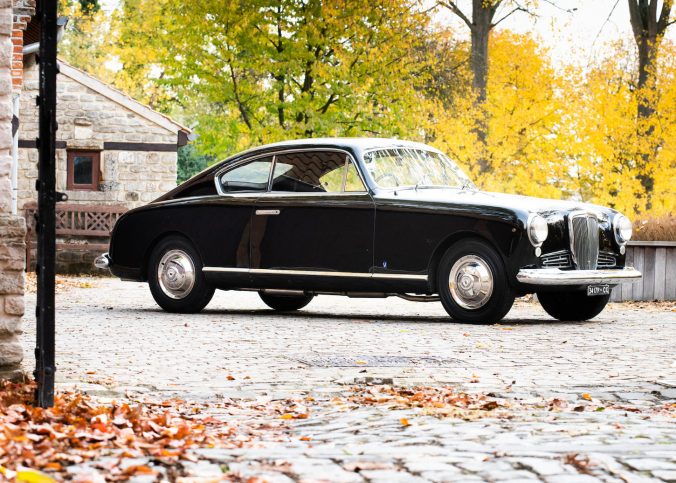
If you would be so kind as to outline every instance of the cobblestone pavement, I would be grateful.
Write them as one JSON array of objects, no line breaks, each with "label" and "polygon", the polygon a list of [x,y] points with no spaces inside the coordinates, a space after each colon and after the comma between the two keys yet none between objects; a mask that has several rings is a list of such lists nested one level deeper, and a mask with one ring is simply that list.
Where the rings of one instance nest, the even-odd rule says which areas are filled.
[{"label": "cobblestone pavement", "polygon": [[[316,298],[306,309],[294,314],[273,314],[253,293],[219,292],[205,311],[197,315],[166,314],[155,306],[146,285],[107,279],[79,279],[76,286],[57,294],[57,389],[78,388],[100,397],[121,397],[128,394],[159,398],[176,397],[207,401],[271,399],[313,397],[315,401],[308,419],[289,421],[285,441],[262,441],[258,447],[234,450],[208,449],[196,452],[201,461],[184,465],[183,474],[218,478],[225,470],[243,477],[258,476],[267,481],[545,481],[549,482],[636,481],[676,481],[676,351],[676,312],[673,304],[613,304],[594,321],[582,323],[555,322],[535,303],[518,302],[502,324],[484,326],[448,323],[439,303],[416,303],[395,299],[360,300],[326,296]],[[512,411],[509,417],[468,420],[430,417],[419,410],[391,410],[384,406],[347,407],[332,403],[333,398],[362,383],[435,386],[450,385],[469,392],[481,392],[526,408]],[[24,345],[29,365],[35,338],[32,318],[24,320]],[[538,406],[553,398],[569,402],[569,409],[552,412]],[[242,418],[256,415],[217,413],[217,417]],[[28,297],[26,314],[34,314],[34,296]]]}]

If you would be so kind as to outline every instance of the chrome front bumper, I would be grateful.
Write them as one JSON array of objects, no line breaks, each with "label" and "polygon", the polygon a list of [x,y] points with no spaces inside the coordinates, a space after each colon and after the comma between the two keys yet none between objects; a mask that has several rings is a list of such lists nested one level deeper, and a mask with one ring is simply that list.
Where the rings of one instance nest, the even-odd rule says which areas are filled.
[{"label": "chrome front bumper", "polygon": [[94,262],[95,267],[99,269],[108,269],[110,265],[110,258],[108,254],[109,253],[104,253],[96,258]]},{"label": "chrome front bumper", "polygon": [[632,267],[626,267],[622,269],[579,270],[563,270],[556,268],[532,269],[521,269],[516,276],[517,280],[522,283],[532,285],[549,285],[553,286],[562,285],[610,284],[617,284],[637,281],[641,279],[642,275],[640,272]]}]

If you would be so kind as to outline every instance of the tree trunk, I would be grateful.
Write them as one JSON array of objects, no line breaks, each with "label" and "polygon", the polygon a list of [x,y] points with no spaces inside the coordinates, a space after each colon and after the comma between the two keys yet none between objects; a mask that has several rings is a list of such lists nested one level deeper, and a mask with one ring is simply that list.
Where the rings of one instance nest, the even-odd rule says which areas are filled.
[{"label": "tree trunk", "polygon": [[476,92],[478,103],[483,103],[486,99],[486,94],[488,67],[488,46],[489,34],[492,27],[492,22],[497,4],[490,4],[484,0],[473,0],[470,64],[473,76],[473,86]]},{"label": "tree trunk", "polygon": [[658,143],[653,140],[654,132],[654,126],[651,118],[655,115],[657,99],[655,72],[655,62],[659,49],[660,43],[670,23],[669,19],[673,0],[663,0],[661,11],[657,8],[658,0],[628,0],[631,24],[634,37],[638,50],[638,96],[637,116],[639,133],[640,137],[647,140],[648,148],[643,151],[640,157],[642,166],[638,178],[643,188],[646,201],[646,210],[650,209],[652,205],[652,194],[654,186],[654,177],[650,165],[657,151]]},{"label": "tree trunk", "polygon": [[476,115],[474,131],[479,145],[479,153],[478,160],[479,174],[484,174],[490,170],[490,165],[488,157],[488,121],[485,106],[487,95],[488,59],[488,49],[489,35],[493,25],[493,18],[500,1],[473,0],[471,35],[471,41],[470,64],[473,76],[473,86],[476,98],[475,103],[475,109]]}]

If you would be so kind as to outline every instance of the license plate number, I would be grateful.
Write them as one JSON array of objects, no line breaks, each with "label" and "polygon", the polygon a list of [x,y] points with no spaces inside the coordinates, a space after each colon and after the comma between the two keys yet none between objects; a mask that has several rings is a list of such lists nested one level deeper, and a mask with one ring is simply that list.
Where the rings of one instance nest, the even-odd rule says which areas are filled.
[{"label": "license plate number", "polygon": [[588,285],[587,288],[587,296],[594,296],[609,295],[610,293],[610,289],[609,285]]}]

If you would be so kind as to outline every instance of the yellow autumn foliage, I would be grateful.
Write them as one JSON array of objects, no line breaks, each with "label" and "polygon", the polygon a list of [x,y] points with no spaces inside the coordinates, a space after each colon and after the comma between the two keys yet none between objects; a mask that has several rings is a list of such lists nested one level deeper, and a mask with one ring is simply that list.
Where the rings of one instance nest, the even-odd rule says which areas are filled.
[{"label": "yellow autumn foliage", "polygon": [[[577,72],[578,83],[570,88],[571,110],[571,124],[574,128],[577,138],[571,153],[575,168],[572,188],[582,199],[611,206],[630,214],[650,214],[656,216],[673,212],[676,198],[676,85],[676,45],[664,42],[657,67],[657,90],[651,93],[638,93],[635,88],[634,58],[624,43],[617,44],[607,57],[598,62],[587,72]],[[638,95],[652,96],[656,109],[647,126],[637,118]],[[647,194],[639,179],[646,174],[655,178],[653,193]],[[647,210],[648,198],[653,206]]]},{"label": "yellow autumn foliage", "polygon": [[[630,44],[622,42],[609,47],[607,56],[590,66],[553,66],[547,52],[533,36],[501,31],[491,37],[488,97],[483,112],[477,109],[471,96],[456,98],[452,106],[445,108],[437,103],[432,132],[427,138],[457,160],[483,189],[545,197],[571,199],[611,206],[632,216],[659,215],[673,212],[676,196],[676,45],[664,41],[657,65],[657,89],[640,95],[653,96],[657,109],[647,125],[637,119],[638,94],[635,89],[635,55]],[[487,154],[491,169],[482,175],[478,169],[479,147],[473,128],[479,115],[488,116]],[[648,173],[654,177],[653,193],[647,195],[639,179]],[[647,208],[648,198],[652,206]]]},{"label": "yellow autumn foliage", "polygon": [[[567,121],[567,101],[564,82],[552,66],[547,53],[534,38],[503,31],[492,35],[490,49],[490,72],[485,110],[481,111],[474,106],[474,100],[469,96],[457,99],[449,109],[438,108],[434,132],[434,144],[456,159],[472,176],[480,187],[491,191],[505,191],[528,195],[558,198],[569,196],[569,182],[571,167],[567,159],[571,133]],[[484,174],[479,173],[477,161],[481,153],[473,128],[479,115],[484,115],[488,120],[487,156],[491,170]]]}]

